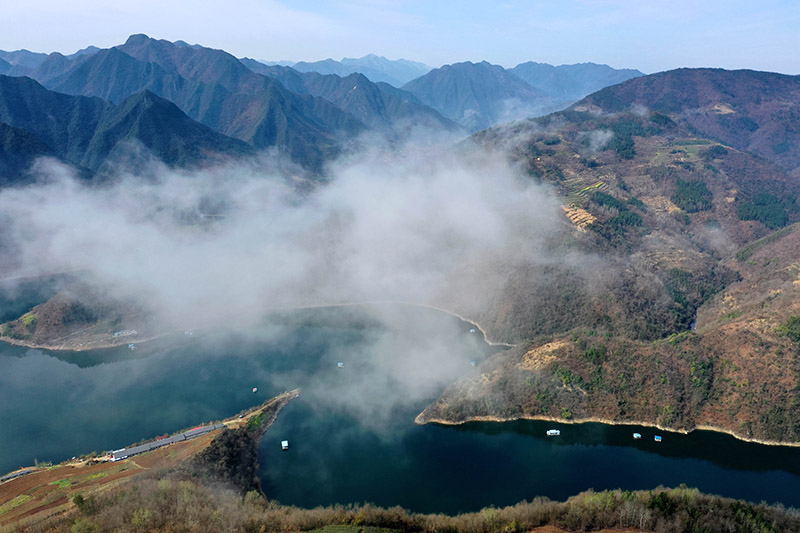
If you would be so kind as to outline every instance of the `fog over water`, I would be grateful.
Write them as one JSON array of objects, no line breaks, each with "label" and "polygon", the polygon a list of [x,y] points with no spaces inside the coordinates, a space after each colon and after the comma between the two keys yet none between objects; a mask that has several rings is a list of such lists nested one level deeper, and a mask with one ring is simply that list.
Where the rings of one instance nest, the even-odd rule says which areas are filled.
[{"label": "fog over water", "polygon": [[[477,148],[456,152],[428,145],[395,150],[368,149],[331,164],[326,181],[310,185],[250,163],[232,164],[199,171],[172,170],[152,161],[135,173],[122,173],[100,185],[88,186],[73,177],[68,168],[49,160],[39,161],[34,185],[0,191],[4,279],[53,272],[76,272],[92,293],[109,302],[133,302],[162,331],[263,328],[269,312],[305,306],[374,301],[396,301],[440,307],[472,318],[495,303],[512,270],[519,265],[554,264],[564,260],[549,250],[567,227],[553,191],[510,167],[504,154]],[[463,354],[453,353],[453,336],[462,333],[437,326],[418,328],[414,340],[391,332],[408,327],[409,315],[386,309],[371,309],[371,319],[392,326],[365,338],[360,349],[371,357],[363,394],[335,393],[336,401],[375,421],[387,418],[395,406],[413,403],[443,390],[454,377],[454,365],[463,365]]]},{"label": "fog over water", "polygon": [[480,308],[487,289],[503,284],[503,268],[520,261],[549,261],[542,250],[561,223],[557,201],[547,188],[518,176],[501,155],[480,150],[469,156],[457,156],[441,149],[420,153],[407,149],[399,153],[369,151],[332,165],[330,182],[301,192],[277,175],[268,175],[248,165],[233,165],[192,172],[159,169],[148,177],[121,175],[109,186],[87,187],[74,180],[67,169],[49,161],[38,166],[40,185],[0,191],[0,211],[4,216],[5,277],[40,272],[82,271],[91,284],[114,298],[134,299],[161,320],[180,328],[187,324],[217,324],[235,315],[242,325],[258,321],[266,310],[332,302],[372,300],[402,300],[423,303],[446,302],[465,292],[458,303],[472,302],[470,311]]},{"label": "fog over water", "polygon": [[[15,451],[3,458],[5,471],[27,463],[113,448],[230,415],[283,390],[301,386],[304,392],[281,416],[262,446],[262,482],[282,502],[306,505],[370,499],[380,504],[448,512],[509,503],[543,494],[560,499],[590,487],[647,488],[684,482],[727,495],[796,504],[798,469],[793,451],[741,443],[723,435],[669,435],[657,446],[648,429],[592,424],[562,427],[563,438],[554,441],[543,434],[554,423],[471,424],[456,428],[414,425],[413,417],[457,378],[479,370],[469,364],[492,354],[465,323],[426,308],[397,305],[338,305],[353,302],[399,301],[443,308],[470,318],[496,308],[513,272],[522,266],[529,277],[564,266],[596,288],[619,274],[619,263],[563,245],[570,230],[554,192],[508,164],[505,154],[472,147],[456,151],[428,147],[423,150],[368,150],[333,163],[326,181],[313,184],[245,162],[198,171],[171,170],[151,161],[137,173],[120,173],[104,184],[87,186],[57,162],[40,161],[35,185],[0,190],[0,289],[6,321],[28,308],[14,300],[16,282],[41,273],[74,272],[93,293],[111,302],[133,302],[164,331],[178,332],[130,351],[125,347],[100,352],[56,354],[0,345],[0,448]],[[275,444],[280,437],[292,440],[292,452],[284,455]],[[632,430],[647,432],[645,441],[632,441]],[[756,455],[764,459],[751,468],[744,459]],[[333,304],[333,309],[296,310]]]}]

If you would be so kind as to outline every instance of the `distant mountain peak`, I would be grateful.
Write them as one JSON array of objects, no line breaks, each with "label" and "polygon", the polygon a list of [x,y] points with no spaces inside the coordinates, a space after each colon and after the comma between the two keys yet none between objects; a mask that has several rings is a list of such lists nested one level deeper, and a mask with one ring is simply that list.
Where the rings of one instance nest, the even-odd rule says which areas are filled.
[{"label": "distant mountain peak", "polygon": [[142,44],[152,39],[148,35],[142,33],[138,34],[133,34],[129,36],[124,45],[133,45]]},{"label": "distant mountain peak", "polygon": [[429,72],[423,76],[412,81],[402,87],[416,96],[424,103],[432,107],[448,118],[473,131],[501,123],[540,115],[554,110],[552,99],[542,92],[532,87],[500,66],[484,61],[477,63],[466,61],[443,66]]},{"label": "distant mountain peak", "polygon": [[615,69],[607,65],[588,62],[555,66],[550,64],[531,61],[517,65],[509,71],[532,86],[563,102],[574,102],[602,88],[613,85],[644,75],[641,71],[630,69]]},{"label": "distant mountain peak", "polygon": [[345,57],[340,61],[336,61],[330,58],[314,62],[299,62],[291,66],[300,72],[315,72],[321,74],[335,74],[343,77],[355,72],[359,72],[373,82],[384,82],[397,87],[427,73],[432,68],[424,64],[403,59],[391,60],[379,55],[370,53],[360,58],[351,58]]},{"label": "distant mountain peak", "polygon": [[70,57],[76,57],[86,55],[90,55],[99,52],[101,49],[98,47],[91,45],[81,49],[70,55]]}]

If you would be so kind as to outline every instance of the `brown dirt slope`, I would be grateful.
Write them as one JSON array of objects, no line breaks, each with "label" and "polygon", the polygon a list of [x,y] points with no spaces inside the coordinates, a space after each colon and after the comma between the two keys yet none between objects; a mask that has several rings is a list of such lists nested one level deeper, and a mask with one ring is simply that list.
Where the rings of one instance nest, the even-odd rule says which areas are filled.
[{"label": "brown dirt slope", "polygon": [[665,115],[648,111],[608,113],[573,110],[480,133],[476,140],[487,146],[505,148],[533,180],[548,183],[560,193],[569,214],[580,208],[596,220],[564,216],[574,231],[562,236],[559,265],[523,265],[513,270],[497,303],[478,320],[494,338],[519,343],[515,349],[495,355],[481,367],[482,375],[456,383],[418,417],[420,421],[460,422],[476,418],[508,419],[534,417],[641,422],[682,430],[708,425],[744,438],[787,443],[800,443],[800,339],[785,333],[800,310],[800,232],[787,224],[798,219],[799,184],[776,166],[745,152],[700,136]]},{"label": "brown dirt slope", "polygon": [[796,254],[800,247],[800,228],[793,225],[739,251],[728,263],[740,271],[742,280],[734,282],[699,308],[696,330],[679,333],[655,342],[643,342],[580,328],[554,338],[530,342],[494,356],[481,366],[481,375],[454,384],[419,416],[419,421],[461,422],[474,418],[511,419],[529,417],[582,420],[593,419],[647,423],[678,430],[713,427],[747,439],[800,444],[800,337],[790,326],[800,315],[800,266]]}]

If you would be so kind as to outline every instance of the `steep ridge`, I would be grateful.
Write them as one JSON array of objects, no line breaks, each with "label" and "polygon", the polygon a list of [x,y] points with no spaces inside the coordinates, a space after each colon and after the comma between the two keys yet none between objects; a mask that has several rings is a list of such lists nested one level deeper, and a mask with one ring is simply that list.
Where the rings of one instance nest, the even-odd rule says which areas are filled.
[{"label": "steep ridge", "polygon": [[25,69],[29,71],[34,69],[47,58],[47,54],[33,52],[23,49],[19,50],[13,51],[4,51],[0,50],[0,58],[15,66]]},{"label": "steep ridge", "polygon": [[194,165],[221,158],[248,155],[254,152],[247,144],[224,136],[188,118],[174,105],[148,92],[138,93],[116,107],[98,98],[67,95],[47,90],[31,78],[0,76],[0,121],[16,128],[28,131],[54,154],[74,164],[96,172],[114,155],[122,155],[132,143],[139,143],[164,162],[173,165]]},{"label": "steep ridge", "polygon": [[21,183],[27,181],[26,171],[37,158],[45,156],[55,156],[54,152],[37,136],[29,130],[14,127],[4,123],[0,122],[0,188]]},{"label": "steep ridge", "polygon": [[453,120],[472,131],[476,131],[499,123],[543,114],[554,109],[557,102],[499,66],[484,61],[479,63],[466,62],[443,66],[428,73],[406,84],[401,88],[417,96],[423,103],[432,107],[449,119]]},{"label": "steep ridge", "polygon": [[124,45],[70,60],[51,55],[32,75],[50,89],[75,95],[97,96],[119,102],[136,92],[146,89],[178,105],[187,115],[221,133],[247,142],[258,149],[274,146],[287,153],[297,162],[315,171],[320,171],[324,162],[341,152],[342,141],[357,135],[365,128],[358,120],[323,99],[307,95],[297,95],[287,90],[277,81],[252,72],[232,56],[222,51],[202,47],[156,40],[140,35],[133,35]]},{"label": "steep ridge", "polygon": [[415,96],[408,92],[385,83],[374,83],[358,72],[342,77],[333,74],[325,75],[314,72],[301,73],[289,67],[269,66],[250,60],[246,65],[258,72],[278,80],[291,91],[301,94],[309,94],[321,97],[354,116],[369,127],[401,135],[413,127],[417,127],[457,131],[459,126],[433,109],[421,103]]},{"label": "steep ridge", "polygon": [[[90,60],[80,59],[70,60],[63,56],[52,55],[30,76],[50,89],[67,94],[94,96],[118,104],[133,94],[144,89],[174,97],[187,82],[179,76],[167,72],[157,64],[140,62],[116,48],[110,48],[96,53]],[[196,89],[197,84],[191,88]]]},{"label": "steep ridge", "polygon": [[250,155],[254,151],[243,142],[219,134],[186,116],[178,107],[147,90],[133,95],[119,105],[108,109],[93,136],[87,155],[82,159],[81,164],[90,169],[98,168],[121,150],[126,150],[125,141],[136,140],[158,158],[169,165],[183,167],[229,155],[234,156]]},{"label": "steep ridge", "polygon": [[747,150],[793,171],[800,167],[800,77],[773,73],[744,70],[705,69],[679,69],[634,79],[613,87],[609,87],[589,96],[579,105],[583,108],[594,107],[611,113],[635,106],[642,106],[665,114],[688,125],[705,136],[717,139],[739,149]]},{"label": "steep ridge", "polygon": [[632,78],[643,76],[642,72],[632,69],[615,69],[606,65],[588,63],[554,66],[546,63],[526,62],[508,70],[535,88],[561,102],[574,102],[603,88],[620,83]]}]

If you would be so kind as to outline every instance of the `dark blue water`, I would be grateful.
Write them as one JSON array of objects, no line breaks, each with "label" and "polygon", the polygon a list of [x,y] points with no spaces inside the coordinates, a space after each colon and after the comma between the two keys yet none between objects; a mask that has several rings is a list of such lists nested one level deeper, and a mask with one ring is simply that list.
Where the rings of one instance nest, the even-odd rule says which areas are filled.
[{"label": "dark blue water", "polygon": [[[0,344],[0,473],[41,461],[59,461],[94,450],[110,450],[157,435],[228,417],[284,390],[301,387],[304,392],[285,409],[261,445],[262,483],[267,495],[284,503],[304,506],[369,501],[381,505],[400,505],[416,511],[458,512],[508,504],[542,495],[560,500],[589,488],[646,489],[683,483],[711,493],[800,507],[800,449],[744,443],[726,435],[704,432],[681,435],[644,428],[596,424],[562,425],[546,422],[476,423],[455,427],[413,425],[413,417],[451,380],[477,370],[469,364],[486,356],[487,349],[465,323],[431,310],[409,309],[399,312],[379,311],[380,321],[344,310],[297,313],[253,332],[177,335],[139,346],[135,353],[124,348],[88,353],[50,353]],[[546,438],[545,431],[554,426],[562,430],[561,437]],[[279,442],[288,438],[291,450],[281,453]],[[634,430],[644,434],[641,441],[632,440]],[[652,436],[661,433],[664,442],[656,444]]]},{"label": "dark blue water", "polygon": [[[263,486],[267,495],[285,503],[308,507],[339,502],[372,502],[383,506],[400,505],[417,511],[454,513],[474,510],[491,505],[507,505],[542,495],[561,500],[586,489],[652,489],[659,485],[674,486],[684,483],[707,492],[756,501],[781,502],[790,506],[800,506],[800,449],[770,447],[739,441],[732,437],[711,432],[696,432],[686,435],[633,426],[611,426],[593,423],[573,425],[534,421],[503,423],[471,423],[456,427],[432,425],[405,428],[397,438],[385,439],[360,427],[359,421],[347,416],[319,417],[313,406],[300,402],[289,405],[261,444]],[[280,439],[290,439],[290,451],[282,452],[278,444]],[[561,437],[544,436],[549,428],[560,428]],[[632,440],[633,431],[644,435],[640,441]],[[655,433],[664,437],[660,444],[653,441]]]}]

